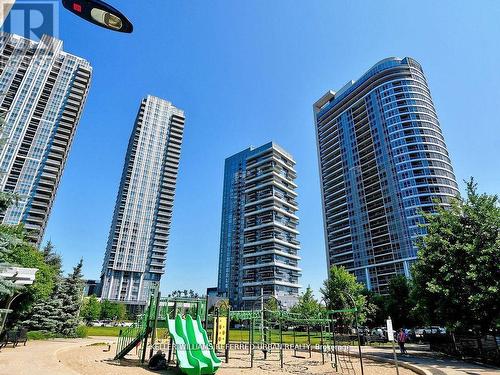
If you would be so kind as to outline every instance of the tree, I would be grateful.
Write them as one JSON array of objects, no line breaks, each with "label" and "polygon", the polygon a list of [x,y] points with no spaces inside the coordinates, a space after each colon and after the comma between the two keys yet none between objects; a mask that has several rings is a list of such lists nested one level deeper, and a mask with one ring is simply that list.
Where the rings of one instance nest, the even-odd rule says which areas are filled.
[{"label": "tree", "polygon": [[[12,255],[13,250],[21,241],[14,235],[8,232],[9,231],[1,230],[5,227],[0,227],[0,271],[5,270],[12,266],[10,259]],[[0,277],[0,300],[11,296],[17,287],[13,282],[2,277]],[[0,202],[2,199],[0,196]]]},{"label": "tree", "polygon": [[[355,307],[351,298],[352,297],[359,313],[359,324],[365,323],[367,313],[366,298],[363,294],[364,288],[363,284],[357,282],[356,277],[350,273],[342,266],[331,266],[329,277],[326,281],[325,279],[323,288],[320,290],[324,297],[328,310],[334,310],[351,309]],[[352,324],[354,317],[354,313],[340,313],[338,317],[340,325],[347,325]]]},{"label": "tree", "polygon": [[22,322],[22,325],[32,330],[48,331],[54,333],[60,333],[62,328],[61,321],[62,300],[58,296],[58,288],[62,285],[58,281],[53,296],[50,298],[45,299],[38,302],[31,308],[29,318]]},{"label": "tree", "polygon": [[72,337],[76,337],[76,329],[79,323],[79,314],[82,302],[82,294],[83,286],[81,269],[83,264],[81,259],[80,262],[74,267],[73,272],[65,278],[58,277],[56,285],[51,296],[36,303],[31,310],[29,318],[23,322],[23,325],[33,330],[44,330],[59,334],[60,336]]},{"label": "tree", "polygon": [[267,300],[264,304],[264,309],[268,310],[269,311],[278,311],[279,309],[278,303],[276,299],[277,298],[272,297],[268,299]]},{"label": "tree", "polygon": [[126,318],[126,307],[124,304],[108,301],[110,300],[105,300],[101,302],[101,319],[118,320],[122,320]]},{"label": "tree", "polygon": [[314,298],[314,294],[310,286],[308,286],[305,292],[300,296],[299,295],[298,303],[291,308],[291,312],[299,315],[304,318],[312,318],[317,317],[320,313],[321,307],[318,301]]},{"label": "tree", "polygon": [[366,324],[371,327],[382,326],[386,324],[386,319],[390,314],[387,308],[387,296],[376,293],[365,288],[363,292],[366,302]]},{"label": "tree", "polygon": [[410,298],[410,285],[407,278],[403,275],[398,275],[391,278],[388,289],[388,294],[385,299],[387,305],[386,309],[387,315],[391,317],[394,327],[406,327],[414,325],[411,312],[413,305]]},{"label": "tree", "polygon": [[78,319],[80,310],[82,303],[82,295],[83,289],[82,272],[83,262],[81,259],[78,264],[73,268],[73,272],[64,278],[59,289],[58,298],[62,301],[61,312],[61,324],[60,333],[63,335],[72,337],[76,335],[76,329],[78,326],[79,321]]},{"label": "tree", "polygon": [[56,274],[56,276],[59,276],[61,272],[62,268],[62,259],[60,255],[55,252],[54,247],[54,246],[50,240],[49,240],[41,251],[42,251],[43,256],[46,264],[47,264],[52,268],[53,268]]},{"label": "tree", "polygon": [[0,233],[9,236],[13,239],[10,245],[11,250],[7,258],[8,262],[20,267],[33,268],[38,268],[35,277],[35,281],[32,285],[25,287],[26,293],[23,299],[25,303],[29,305],[39,300],[48,298],[51,294],[54,287],[56,275],[59,270],[51,267],[46,263],[42,252],[28,242],[26,238],[26,231],[22,225],[11,226],[9,225],[0,225]]},{"label": "tree", "polygon": [[99,301],[95,295],[92,295],[84,300],[80,313],[80,316],[87,324],[94,320],[99,319],[101,312],[101,305]]},{"label": "tree", "polygon": [[497,195],[478,194],[475,181],[471,178],[466,184],[466,198],[456,197],[448,209],[437,207],[435,214],[423,213],[427,223],[427,234],[419,243],[418,259],[413,268],[414,296],[417,303],[415,310],[429,322],[444,324],[450,329],[458,332],[472,329],[478,333],[484,333],[500,323],[500,209]]}]

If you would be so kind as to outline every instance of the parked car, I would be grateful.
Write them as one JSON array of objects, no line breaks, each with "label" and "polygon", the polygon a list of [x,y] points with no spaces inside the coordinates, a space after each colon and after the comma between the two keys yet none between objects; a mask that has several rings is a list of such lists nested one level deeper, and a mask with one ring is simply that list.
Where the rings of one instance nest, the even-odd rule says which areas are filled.
[{"label": "parked car", "polygon": [[446,334],[446,329],[442,327],[436,326],[429,326],[427,327],[415,328],[414,333],[415,339],[422,341],[425,335],[433,334],[442,335]]}]

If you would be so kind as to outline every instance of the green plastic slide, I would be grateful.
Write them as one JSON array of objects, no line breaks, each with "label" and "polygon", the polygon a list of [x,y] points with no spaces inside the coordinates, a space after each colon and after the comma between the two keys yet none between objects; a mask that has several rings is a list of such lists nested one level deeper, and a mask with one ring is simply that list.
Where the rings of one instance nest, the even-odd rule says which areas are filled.
[{"label": "green plastic slide", "polygon": [[176,350],[176,354],[178,365],[182,372],[188,375],[202,375],[215,373],[220,366],[221,362],[217,357],[208,339],[206,332],[203,328],[199,316],[194,320],[190,315],[186,315],[186,319],[182,319],[181,315],[177,315],[175,320],[169,320],[168,323],[169,332],[174,342]]}]

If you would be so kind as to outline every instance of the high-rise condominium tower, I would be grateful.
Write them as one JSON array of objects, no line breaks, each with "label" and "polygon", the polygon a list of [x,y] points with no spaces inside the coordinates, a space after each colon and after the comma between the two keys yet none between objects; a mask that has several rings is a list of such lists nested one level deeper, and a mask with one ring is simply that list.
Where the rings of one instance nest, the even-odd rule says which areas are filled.
[{"label": "high-rise condominium tower", "polygon": [[92,70],[88,62],[80,58],[64,52],[62,41],[45,35],[38,43],[16,35],[0,32],[0,115],[5,119],[1,132],[4,143],[0,148],[0,190],[18,193],[19,201],[0,216],[2,222],[8,224],[24,223],[30,238],[37,245],[41,242],[65,163],[79,120],[88,93]]},{"label": "high-rise condominium tower", "polygon": [[267,298],[274,295],[284,306],[288,306],[296,302],[300,286],[298,281],[301,271],[297,264],[300,258],[297,254],[299,249],[297,225],[298,225],[295,178],[294,161],[292,156],[275,143],[269,143],[257,148],[248,148],[226,159],[225,166],[218,280],[218,291],[228,297],[233,308],[240,309],[249,309],[259,304],[261,293]]},{"label": "high-rise condominium tower", "polygon": [[408,58],[389,58],[379,62],[356,81],[351,81],[337,92],[329,91],[314,104],[323,204],[324,223],[328,266],[341,265],[354,273],[368,288],[384,294],[390,278],[397,274],[409,275],[409,266],[416,257],[417,252],[415,240],[427,232],[419,224],[425,223],[419,211],[432,212],[436,204],[447,206],[451,197],[458,195],[457,185],[450,160],[427,83],[421,67],[415,60]]},{"label": "high-rise condominium tower", "polygon": [[142,100],[129,142],[104,260],[101,277],[101,297],[108,300],[124,302],[133,306],[145,305],[152,282],[158,282],[165,271],[165,264],[175,191],[185,119],[183,111],[175,107],[169,102],[153,96],[149,96]]}]

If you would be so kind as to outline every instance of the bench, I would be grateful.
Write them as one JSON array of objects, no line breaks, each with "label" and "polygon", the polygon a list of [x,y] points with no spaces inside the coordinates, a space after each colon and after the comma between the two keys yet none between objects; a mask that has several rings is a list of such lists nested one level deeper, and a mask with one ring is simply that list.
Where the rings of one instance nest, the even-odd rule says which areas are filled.
[{"label": "bench", "polygon": [[24,343],[24,347],[25,346],[28,339],[27,330],[27,329],[22,328],[24,329],[15,330],[11,330],[7,331],[0,342],[0,348],[5,347],[10,343],[12,343],[14,348],[20,343]]},{"label": "bench", "polygon": [[387,338],[382,336],[376,335],[369,335],[365,337],[368,344],[375,343],[381,344],[384,343],[388,342]]}]

